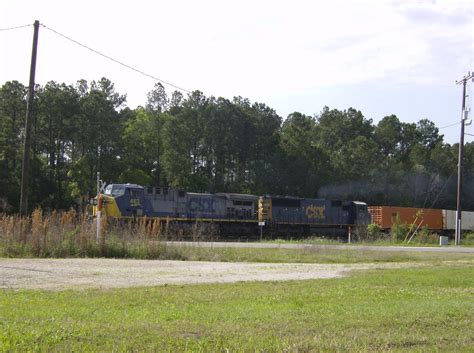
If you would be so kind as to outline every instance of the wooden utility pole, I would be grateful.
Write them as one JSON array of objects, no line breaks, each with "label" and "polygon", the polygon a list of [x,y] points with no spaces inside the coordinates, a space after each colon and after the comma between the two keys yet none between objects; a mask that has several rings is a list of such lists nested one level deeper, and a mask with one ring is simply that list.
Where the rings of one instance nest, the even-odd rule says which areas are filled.
[{"label": "wooden utility pole", "polygon": [[462,108],[462,112],[461,127],[459,148],[458,161],[458,169],[457,192],[457,207],[456,216],[455,239],[455,245],[459,246],[461,244],[462,226],[461,224],[462,220],[462,207],[461,203],[462,197],[463,166],[464,133],[465,123],[466,118],[467,120],[466,99],[466,87],[467,81],[473,77],[472,73],[468,73],[462,80],[455,82],[458,84],[463,84]]},{"label": "wooden utility pole", "polygon": [[20,209],[20,215],[25,217],[28,213],[28,195],[29,183],[30,151],[32,143],[31,138],[32,123],[31,120],[34,98],[34,90],[35,80],[36,62],[38,38],[39,26],[39,22],[37,19],[34,23],[34,30],[32,52],[28,92],[26,114],[24,147],[22,167],[21,184]]}]

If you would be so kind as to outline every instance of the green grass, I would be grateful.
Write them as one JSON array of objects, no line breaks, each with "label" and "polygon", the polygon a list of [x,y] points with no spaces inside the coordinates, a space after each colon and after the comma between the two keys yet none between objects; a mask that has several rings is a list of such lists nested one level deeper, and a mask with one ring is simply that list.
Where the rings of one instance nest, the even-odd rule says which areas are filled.
[{"label": "green grass", "polygon": [[4,290],[0,292],[0,350],[5,351],[199,351],[225,352],[338,351],[471,351],[474,344],[474,268],[471,262],[463,267],[440,265],[436,267],[374,271],[340,279],[302,281],[173,286],[113,290],[53,291],[22,291]]},{"label": "green grass", "polygon": [[435,264],[445,261],[457,261],[461,260],[472,261],[474,256],[470,253],[448,253],[426,252],[409,252],[352,249],[343,249],[318,247],[298,249],[246,248],[212,248],[177,245],[169,245],[167,247],[170,254],[175,254],[176,259],[196,261],[246,262],[295,263],[357,263],[380,262],[429,262]]},{"label": "green grass", "polygon": [[197,247],[186,245],[167,245],[161,242],[143,240],[133,241],[119,241],[111,239],[101,245],[91,243],[88,251],[83,253],[70,251],[45,252],[41,254],[34,253],[29,245],[16,244],[14,248],[0,245],[0,257],[36,257],[53,258],[76,257],[96,257],[121,258],[176,260],[233,262],[261,262],[284,263],[288,262],[303,263],[355,263],[378,262],[427,262],[437,263],[441,261],[460,260],[469,260],[473,258],[472,254],[464,253],[408,252],[355,249],[343,249],[319,247],[311,247],[299,249],[267,248],[243,248]]},{"label": "green grass", "polygon": [[[368,246],[394,246],[417,247],[439,247],[439,236],[431,242],[420,242],[416,236],[410,243],[408,243],[401,241],[394,241],[391,237],[387,236],[369,240],[353,240],[351,243],[347,243],[347,237],[342,238],[339,240],[328,237],[311,237],[303,239],[280,238],[271,240],[263,240],[262,243],[291,244],[302,244],[323,245]],[[461,244],[462,247],[474,247],[474,233],[469,233],[464,235]],[[454,238],[449,241],[449,246],[455,246]]]}]

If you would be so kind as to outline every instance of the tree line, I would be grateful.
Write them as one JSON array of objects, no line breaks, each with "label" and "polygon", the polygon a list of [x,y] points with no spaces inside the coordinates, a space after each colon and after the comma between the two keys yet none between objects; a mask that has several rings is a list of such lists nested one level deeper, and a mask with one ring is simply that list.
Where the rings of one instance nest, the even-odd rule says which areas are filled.
[{"label": "tree line", "polygon": [[[106,182],[134,183],[151,186],[170,186],[196,192],[232,192],[360,200],[371,204],[455,209],[456,195],[458,145],[445,143],[437,127],[427,118],[414,123],[401,122],[395,115],[385,116],[376,124],[354,108],[339,110],[326,107],[318,114],[310,115],[294,112],[284,119],[264,103],[251,102],[245,98],[206,97],[201,91],[194,91],[186,96],[176,90],[170,96],[158,82],[148,94],[145,104],[134,109],[125,106],[127,96],[117,93],[111,80],[103,78],[92,82],[81,80],[74,85],[54,82],[36,86],[33,111],[33,142],[29,203],[30,209],[40,206],[44,209],[84,208],[89,198],[95,194],[97,171]],[[19,204],[27,87],[16,81],[8,81],[0,89],[0,211],[17,212]],[[463,208],[474,210],[474,143],[467,143],[465,147]]]}]

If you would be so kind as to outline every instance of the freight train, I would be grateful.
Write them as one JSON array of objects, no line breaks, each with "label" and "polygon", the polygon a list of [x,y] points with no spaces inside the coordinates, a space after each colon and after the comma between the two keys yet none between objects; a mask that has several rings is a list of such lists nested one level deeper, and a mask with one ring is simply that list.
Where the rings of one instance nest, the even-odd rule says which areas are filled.
[{"label": "freight train", "polygon": [[[103,205],[102,214],[106,217],[117,219],[135,219],[141,217],[166,219],[170,223],[184,225],[199,222],[212,223],[222,237],[226,236],[231,237],[235,236],[251,238],[262,234],[269,238],[283,236],[295,238],[318,234],[333,236],[347,236],[352,231],[363,229],[370,223],[375,223],[387,232],[395,221],[411,224],[418,228],[426,227],[439,233],[450,234],[454,231],[456,222],[456,212],[451,210],[428,209],[385,206],[367,206],[365,202],[317,199],[281,196],[262,196],[234,193],[197,193],[171,188],[145,187],[134,184],[109,184],[100,196]],[[474,230],[474,212],[462,212],[462,230]],[[93,206],[93,215],[97,214],[97,206]]]},{"label": "freight train", "polygon": [[[100,195],[102,207],[102,214],[107,217],[118,219],[134,219],[138,217],[159,218],[178,224],[201,222],[211,222],[219,228],[218,232],[223,235],[238,236],[245,235],[249,238],[259,235],[258,226],[263,227],[264,236],[306,236],[312,234],[320,234],[345,235],[355,227],[365,226],[371,222],[366,203],[351,201],[344,202],[332,200],[283,197],[261,196],[233,193],[194,193],[172,188],[145,187],[134,184],[110,184],[105,189],[104,193]],[[93,206],[93,214],[97,214],[97,206]]]}]

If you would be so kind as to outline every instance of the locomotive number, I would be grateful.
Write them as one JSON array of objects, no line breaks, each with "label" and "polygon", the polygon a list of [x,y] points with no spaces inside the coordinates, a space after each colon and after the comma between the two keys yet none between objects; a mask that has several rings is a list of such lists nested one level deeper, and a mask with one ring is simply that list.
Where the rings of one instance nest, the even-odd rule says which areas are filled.
[{"label": "locomotive number", "polygon": [[210,198],[191,198],[189,202],[189,210],[192,212],[207,212],[212,213],[215,211],[214,208],[214,204],[215,200]]},{"label": "locomotive number", "polygon": [[307,218],[314,219],[325,219],[325,206],[317,206],[311,205],[306,208],[306,214]]}]

